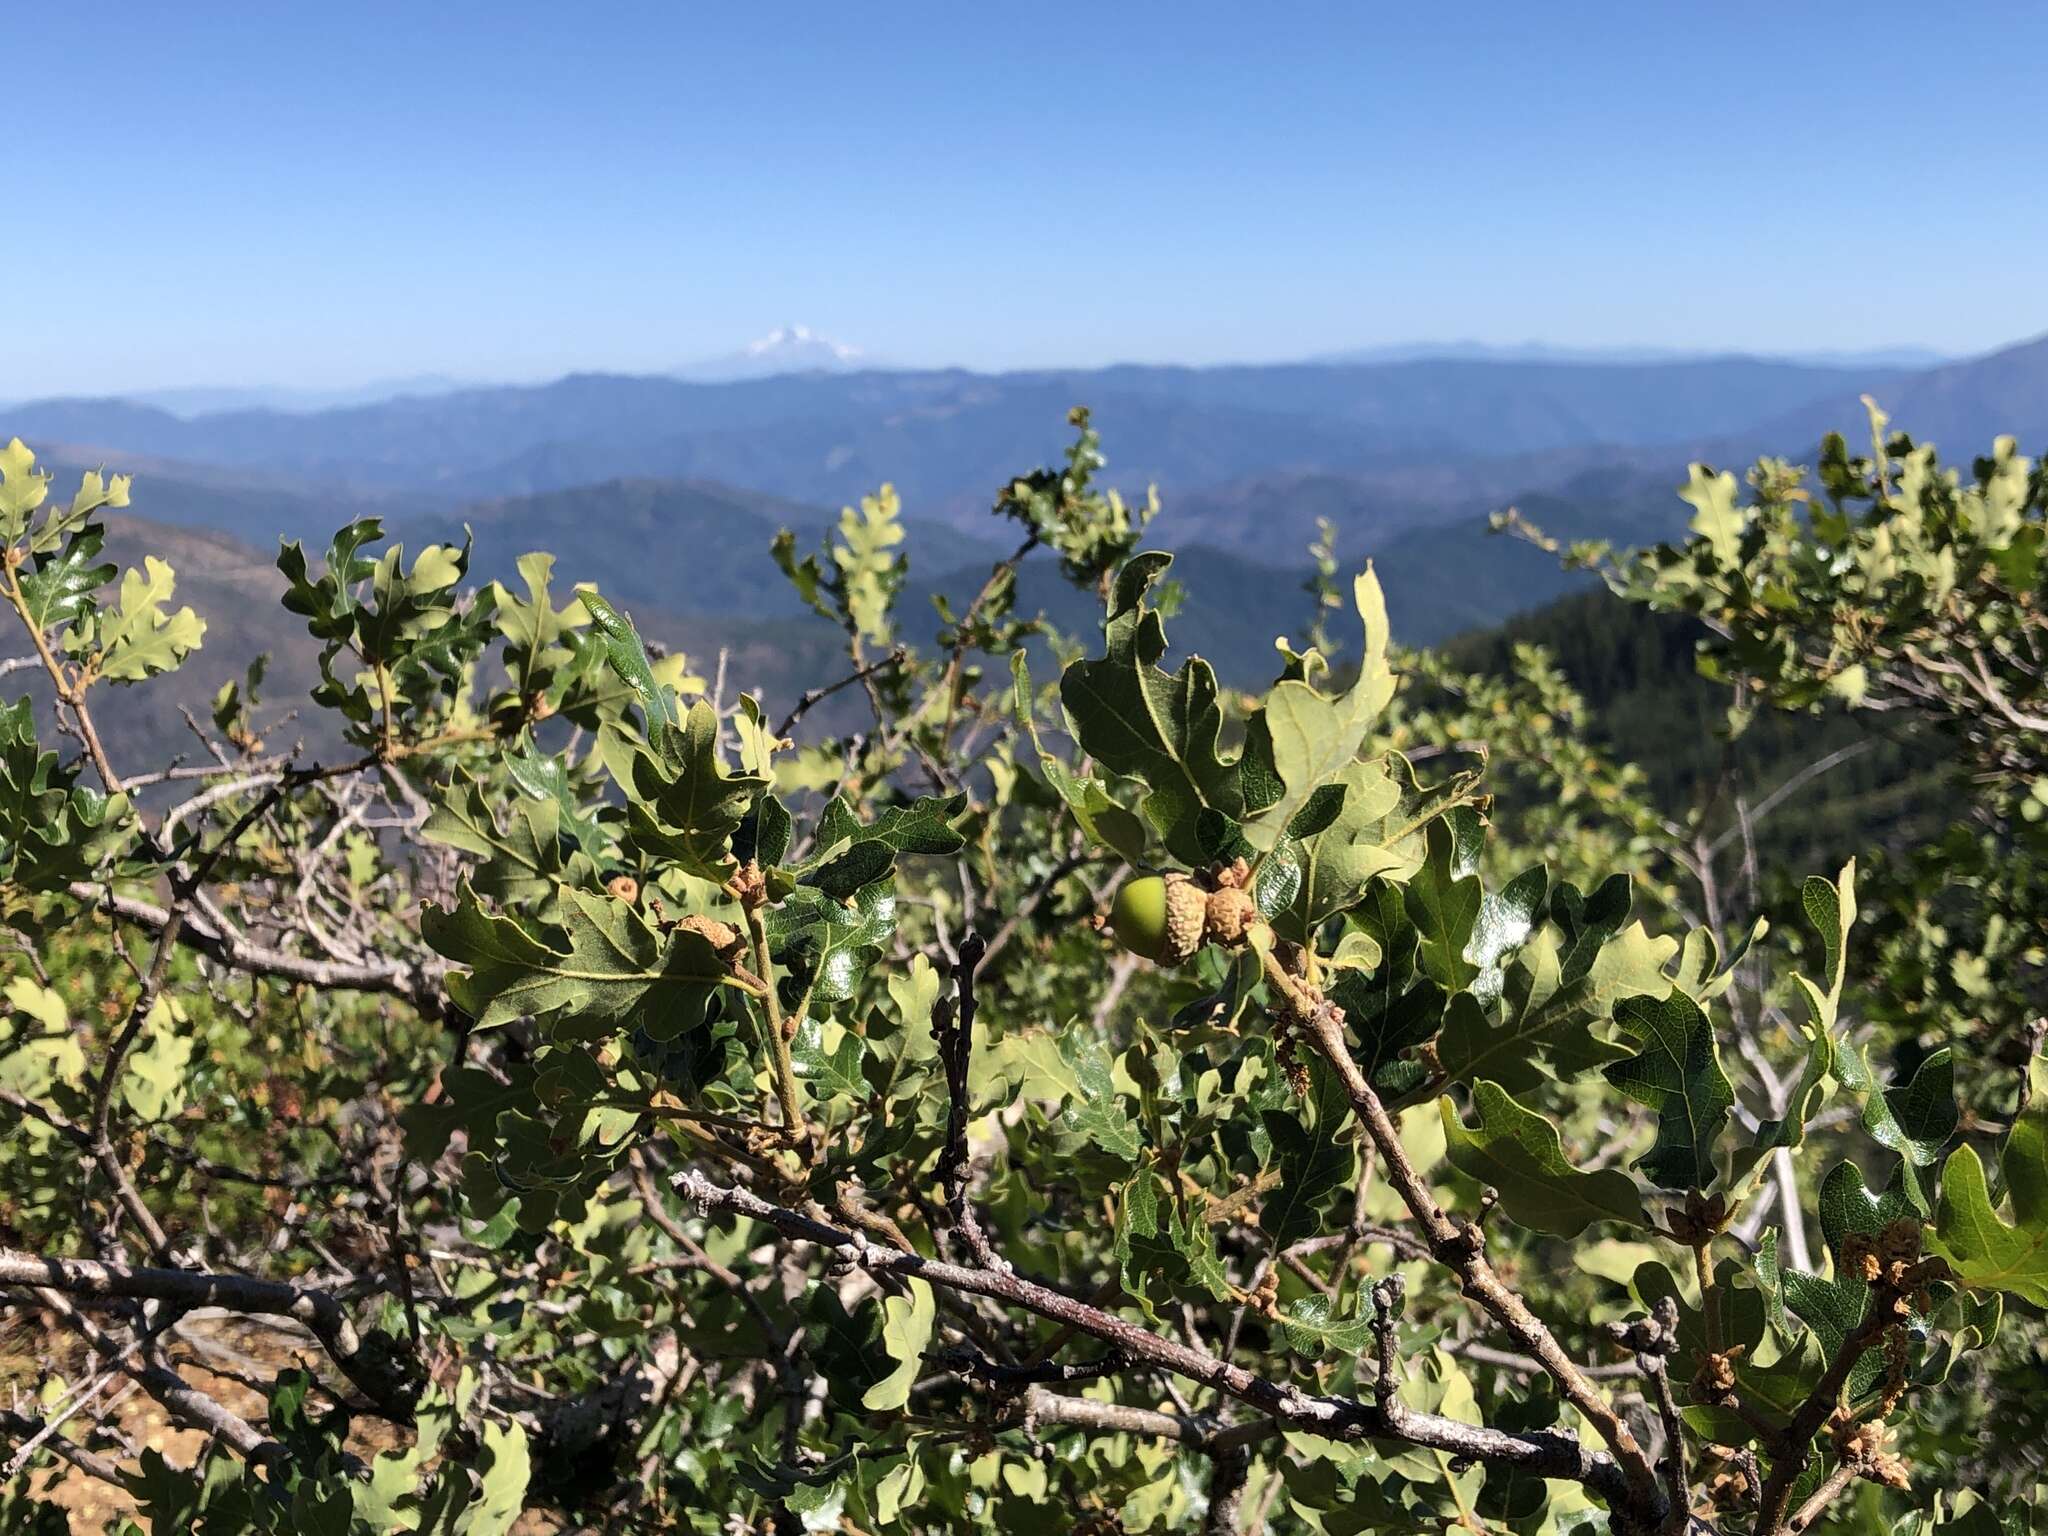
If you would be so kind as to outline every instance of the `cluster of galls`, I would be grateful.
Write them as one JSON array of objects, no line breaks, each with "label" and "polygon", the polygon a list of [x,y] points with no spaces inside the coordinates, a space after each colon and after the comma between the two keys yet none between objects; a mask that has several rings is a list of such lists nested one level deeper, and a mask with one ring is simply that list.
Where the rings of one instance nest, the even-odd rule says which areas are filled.
[{"label": "cluster of galls", "polygon": [[[1289,940],[1275,944],[1272,958],[1285,982],[1273,1012],[1275,1060],[1295,1097],[1306,1098],[1311,1085],[1301,1040],[1302,1031],[1310,1027],[1319,1014],[1334,1011],[1310,977],[1309,951]],[[1336,1027],[1341,1034],[1342,1024],[1340,1015],[1336,1016]]]},{"label": "cluster of galls", "polygon": [[1881,1419],[1858,1421],[1839,1417],[1829,1426],[1839,1460],[1855,1465],[1859,1476],[1901,1491],[1910,1490],[1910,1473],[1904,1459],[1887,1448],[1889,1433]]},{"label": "cluster of galls", "polygon": [[1262,919],[1250,891],[1251,872],[1246,860],[1239,858],[1200,877],[1178,872],[1137,877],[1124,883],[1115,900],[1108,926],[1127,951],[1164,966],[1181,966],[1208,942],[1236,948]]},{"label": "cluster of galls", "polygon": [[1690,1393],[1694,1401],[1710,1405],[1722,1403],[1735,1392],[1737,1385],[1736,1365],[1747,1354],[1748,1345],[1736,1344],[1723,1351],[1703,1351],[1698,1358],[1698,1365],[1690,1383]]},{"label": "cluster of galls", "polygon": [[1752,1503],[1758,1492],[1746,1469],[1740,1466],[1730,1466],[1716,1472],[1708,1482],[1705,1489],[1706,1499],[1712,1508],[1724,1514],[1730,1514]]},{"label": "cluster of galls", "polygon": [[1863,1233],[1848,1233],[1840,1244],[1843,1273],[1891,1295],[1896,1314],[1903,1318],[1908,1297],[1923,1311],[1929,1304],[1927,1285],[1949,1277],[1948,1265],[1938,1256],[1922,1257],[1922,1226],[1913,1218],[1901,1218],[1890,1223],[1874,1237]]},{"label": "cluster of galls", "polygon": [[1691,1247],[1709,1241],[1727,1227],[1731,1215],[1724,1195],[1718,1192],[1710,1196],[1704,1196],[1697,1191],[1690,1191],[1683,1203],[1670,1205],[1666,1211],[1667,1226],[1674,1239]]}]

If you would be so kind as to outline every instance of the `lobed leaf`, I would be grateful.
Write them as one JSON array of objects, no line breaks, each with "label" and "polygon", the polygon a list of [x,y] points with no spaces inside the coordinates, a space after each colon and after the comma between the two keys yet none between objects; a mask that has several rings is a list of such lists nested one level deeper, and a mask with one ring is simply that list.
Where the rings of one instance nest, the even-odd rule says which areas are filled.
[{"label": "lobed leaf", "polygon": [[1174,856],[1192,867],[1205,861],[1197,824],[1201,811],[1211,808],[1236,819],[1245,808],[1238,763],[1219,756],[1223,719],[1214,672],[1200,657],[1191,657],[1171,676],[1157,666],[1167,646],[1160,614],[1146,604],[1146,594],[1171,565],[1171,555],[1150,552],[1133,557],[1118,574],[1109,603],[1104,658],[1075,662],[1062,676],[1061,697],[1079,744],[1110,772],[1142,781],[1147,787],[1143,813]]},{"label": "lobed leaf", "polygon": [[714,991],[734,981],[731,973],[702,935],[686,930],[659,931],[628,904],[567,886],[559,890],[560,939],[553,927],[486,911],[465,879],[452,910],[430,905],[421,912],[422,935],[439,953],[471,970],[450,978],[450,995],[486,1029],[526,1016],[546,1020],[558,1034],[590,1039],[616,1030],[644,1028],[657,1040],[670,1039],[701,1024]]},{"label": "lobed leaf", "polygon": [[1523,1106],[1497,1084],[1483,1080],[1472,1085],[1477,1124],[1468,1128],[1448,1096],[1438,1100],[1446,1136],[1448,1161],[1461,1172],[1498,1191],[1505,1213],[1521,1226],[1571,1239],[1596,1221],[1611,1221],[1633,1226],[1648,1226],[1637,1185],[1626,1174],[1611,1168],[1588,1173],[1573,1166],[1564,1154],[1559,1129],[1543,1116]]},{"label": "lobed leaf", "polygon": [[1933,1250],[1946,1258],[1960,1282],[1973,1288],[2006,1291],[2039,1306],[2048,1306],[2048,1058],[2037,1054],[2030,1066],[2031,1100],[2011,1127],[1999,1161],[2011,1221],[2000,1216],[1990,1194],[1982,1162],[1972,1146],[1960,1146],[1946,1161],[1934,1213]]},{"label": "lobed leaf", "polygon": [[1604,1074],[1613,1085],[1659,1114],[1655,1145],[1636,1163],[1655,1183],[1670,1189],[1703,1189],[1714,1179],[1713,1149],[1735,1105],[1732,1085],[1720,1066],[1711,1024],[1695,1002],[1675,988],[1663,999],[1646,996],[1626,998],[1615,1006],[1615,1026],[1638,1050],[1635,1056],[1604,1068]]}]

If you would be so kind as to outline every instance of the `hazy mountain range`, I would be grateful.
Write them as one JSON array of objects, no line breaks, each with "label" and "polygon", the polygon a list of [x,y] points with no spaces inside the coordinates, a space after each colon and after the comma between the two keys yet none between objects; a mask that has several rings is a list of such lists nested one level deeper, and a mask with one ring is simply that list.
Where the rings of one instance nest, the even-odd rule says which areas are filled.
[{"label": "hazy mountain range", "polygon": [[[1133,366],[1005,373],[867,368],[828,340],[792,327],[754,354],[755,378],[743,358],[698,368],[696,377],[584,374],[527,386],[410,380],[388,399],[195,410],[196,398],[38,400],[0,409],[0,441],[19,434],[50,464],[134,472],[134,517],[209,532],[181,542],[221,601],[267,564],[280,534],[321,546],[337,523],[375,513],[410,542],[475,530],[479,576],[506,575],[525,549],[555,550],[559,579],[595,581],[688,649],[723,642],[747,654],[746,684],[793,695],[829,658],[834,638],[788,594],[765,551],[778,526],[815,541],[839,507],[888,480],[901,490],[909,523],[911,625],[928,629],[932,594],[969,595],[1016,531],[989,521],[990,500],[1010,476],[1059,458],[1074,404],[1092,407],[1112,463],[1105,479],[1135,496],[1156,483],[1167,506],[1152,542],[1179,551],[1189,602],[1170,635],[1241,670],[1263,671],[1275,635],[1301,632],[1309,612],[1300,585],[1319,516],[1336,524],[1344,557],[1378,562],[1399,640],[1428,644],[1541,604],[1573,585],[1540,551],[1484,533],[1484,514],[1511,501],[1559,534],[1646,542],[1681,528],[1685,510],[1672,493],[1692,457],[1736,467],[1762,451],[1810,461],[1824,431],[1868,432],[1860,395],[1875,395],[1899,426],[1965,463],[2004,431],[2033,448],[2048,439],[2048,337],[1977,358],[1917,366],[1896,352],[1831,363],[1738,357],[1659,359],[1448,355],[1203,368]],[[1023,594],[1071,632],[1092,622],[1092,601],[1061,591],[1050,562],[1026,570]],[[195,686],[224,678],[256,638],[242,618],[215,630]],[[126,541],[144,542],[147,526],[129,521]]]},{"label": "hazy mountain range", "polygon": [[126,400],[66,399],[27,402],[7,409],[8,430],[38,443],[116,459],[134,455],[262,474],[335,493],[427,496],[449,504],[563,489],[622,477],[705,479],[809,503],[837,504],[890,479],[919,513],[954,520],[976,517],[1004,477],[1057,452],[1071,404],[1092,405],[1121,480],[1178,495],[1293,474],[1356,476],[1373,491],[1523,458],[1547,460],[1551,477],[1650,450],[1675,463],[1698,451],[1809,451],[1821,428],[1860,422],[1858,396],[1869,391],[1923,435],[1974,452],[1996,427],[2028,432],[2048,424],[2048,342],[2038,341],[1984,358],[1914,370],[1868,364],[1827,367],[1737,357],[1651,364],[1456,360],[1186,368],[1139,366],[986,375],[959,371],[818,371],[708,384],[661,376],[580,374],[544,384],[462,388],[308,411],[228,410],[189,416]]},{"label": "hazy mountain range", "polygon": [[1336,364],[1367,364],[1437,359],[1598,364],[1669,363],[1737,356],[1825,368],[1921,369],[1953,360],[1954,355],[1919,346],[1759,354],[1749,353],[1705,353],[1692,349],[1665,347],[1572,347],[1534,341],[1517,344],[1501,344],[1472,341],[1444,342],[1424,341],[1354,349],[1318,356],[1311,361]]}]

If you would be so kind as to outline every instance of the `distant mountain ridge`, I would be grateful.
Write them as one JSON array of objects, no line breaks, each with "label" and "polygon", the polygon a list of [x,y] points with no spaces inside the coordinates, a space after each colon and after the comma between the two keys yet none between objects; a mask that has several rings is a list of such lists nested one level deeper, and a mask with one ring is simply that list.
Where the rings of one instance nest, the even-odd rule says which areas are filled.
[{"label": "distant mountain ridge", "polygon": [[[1060,461],[1072,405],[1090,405],[1112,461],[1102,480],[1136,496],[1156,482],[1168,507],[1154,542],[1178,550],[1196,594],[1175,645],[1242,640],[1253,658],[1307,612],[1298,590],[1319,517],[1336,524],[1341,558],[1379,562],[1399,639],[1416,644],[1496,623],[1574,586],[1540,553],[1484,533],[1485,513],[1513,502],[1556,535],[1643,543],[1683,526],[1674,491],[1690,458],[1736,467],[1762,451],[1810,461],[1823,431],[1868,432],[1859,395],[1875,394],[1899,425],[1964,465],[2004,431],[2038,454],[2048,437],[2048,336],[1978,358],[1931,368],[1821,367],[1753,359],[1629,363],[1460,359],[1018,372],[823,370],[706,384],[656,376],[578,375],[540,385],[479,387],[316,411],[241,410],[191,417],[129,401],[53,400],[0,410],[0,441],[19,433],[49,465],[137,472],[137,511],[170,524],[222,530],[265,550],[282,534],[321,548],[336,525],[373,514],[409,543],[477,531],[477,576],[509,579],[518,553],[554,550],[563,580],[593,580],[628,603],[699,624],[807,622],[765,556],[777,526],[811,546],[839,508],[888,481],[904,496],[913,572],[905,609],[925,621],[932,592],[970,593],[1009,533],[988,518],[993,497],[1012,475]],[[1031,563],[1021,584],[1066,627],[1085,629],[1097,615],[1058,586],[1048,561]],[[774,671],[775,644],[762,642],[761,667]]]},{"label": "distant mountain ridge", "polygon": [[[558,580],[567,585],[588,579],[618,601],[693,617],[793,618],[808,612],[772,562],[769,548],[779,529],[791,529],[805,553],[817,545],[835,518],[831,511],[711,482],[625,479],[409,517],[393,529],[416,544],[425,540],[460,541],[466,528],[475,538],[472,573],[478,580],[498,579],[516,588],[515,559],[530,550],[556,553]],[[915,518],[905,520],[906,541],[927,568],[936,549],[947,571],[979,565],[981,575],[1002,550],[994,538],[968,536],[951,527]]]},{"label": "distant mountain ridge", "polygon": [[1434,342],[1424,341],[1349,349],[1313,357],[1310,361],[1336,365],[1438,360],[1541,362],[1598,365],[1719,361],[1736,359],[1828,368],[1925,369],[1956,360],[1956,355],[1917,345],[1857,349],[1773,351],[1695,349],[1668,347],[1580,347],[1533,341],[1513,345],[1472,341]]},{"label": "distant mountain ridge", "polygon": [[6,429],[43,444],[242,468],[360,492],[406,492],[452,503],[553,490],[625,476],[712,480],[809,503],[839,505],[889,479],[917,512],[956,520],[976,516],[1008,474],[1055,459],[1068,435],[1063,416],[1077,402],[1095,409],[1120,483],[1178,494],[1279,472],[1361,473],[1536,455],[1597,455],[1744,435],[1763,424],[1853,404],[1859,393],[1901,394],[1916,374],[1868,368],[1830,369],[1731,358],[1724,361],[1607,365],[1444,360],[1348,366],[1305,364],[1194,369],[1132,366],[987,375],[961,371],[808,373],[712,384],[658,377],[584,374],[542,385],[483,388],[307,413],[239,411],[188,419],[125,401],[51,400],[8,409]]},{"label": "distant mountain ridge", "polygon": [[[1985,356],[1904,375],[1890,390],[1877,392],[1877,400],[1889,416],[1894,430],[1905,430],[1919,442],[1935,444],[1947,461],[1966,467],[1974,456],[1988,452],[1995,434],[2016,434],[2022,449],[2038,457],[2048,449],[2048,337],[2043,335]],[[1867,440],[1868,416],[1859,402],[1819,401],[1766,422],[1761,429],[1780,442],[1817,441],[1827,431],[1842,431],[1852,443]]]}]

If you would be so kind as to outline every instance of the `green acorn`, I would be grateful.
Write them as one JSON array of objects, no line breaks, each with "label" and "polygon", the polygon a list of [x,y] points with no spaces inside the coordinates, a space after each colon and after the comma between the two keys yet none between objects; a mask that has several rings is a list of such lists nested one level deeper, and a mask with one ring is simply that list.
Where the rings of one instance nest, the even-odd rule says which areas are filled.
[{"label": "green acorn", "polygon": [[1165,966],[1179,966],[1201,947],[1207,913],[1208,895],[1185,874],[1174,873],[1163,876],[1142,876],[1129,881],[1117,892],[1109,923],[1118,941],[1130,952]]}]

